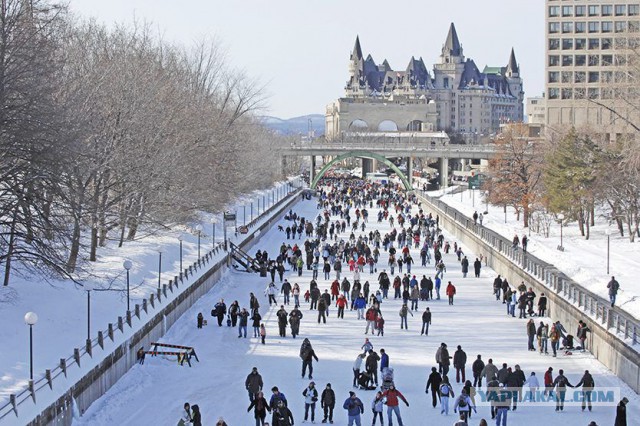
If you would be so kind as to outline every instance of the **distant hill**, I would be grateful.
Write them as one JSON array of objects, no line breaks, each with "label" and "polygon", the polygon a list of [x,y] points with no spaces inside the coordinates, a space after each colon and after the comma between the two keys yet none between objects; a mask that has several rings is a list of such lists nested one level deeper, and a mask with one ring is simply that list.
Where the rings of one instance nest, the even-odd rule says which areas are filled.
[{"label": "distant hill", "polygon": [[311,114],[309,115],[285,119],[269,116],[263,116],[260,118],[263,124],[269,128],[279,133],[286,135],[297,135],[295,134],[307,135],[308,131],[309,119],[311,119],[311,125],[316,137],[324,134],[325,126],[325,117],[321,114]]}]

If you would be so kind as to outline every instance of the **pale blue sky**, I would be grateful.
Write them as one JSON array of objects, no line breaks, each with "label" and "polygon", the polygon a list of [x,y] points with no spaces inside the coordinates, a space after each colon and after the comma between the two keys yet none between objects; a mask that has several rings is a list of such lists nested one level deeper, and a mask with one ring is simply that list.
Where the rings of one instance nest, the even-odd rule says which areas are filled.
[{"label": "pale blue sky", "polygon": [[544,2],[540,0],[395,0],[391,1],[367,0],[70,0],[71,9],[82,16],[92,16],[105,23],[131,22],[134,17],[153,22],[167,40],[188,44],[205,36],[215,36],[221,39],[233,64],[266,84],[269,96],[267,114],[285,118],[314,113],[323,114],[326,105],[343,94],[349,55],[358,34],[365,56],[370,53],[379,64],[386,58],[394,69],[405,69],[411,56],[422,56],[429,70],[437,60],[450,23],[454,21],[466,57],[474,59],[481,70],[485,65],[502,66],[507,64],[511,47],[515,48],[527,97],[540,95],[544,89]]}]

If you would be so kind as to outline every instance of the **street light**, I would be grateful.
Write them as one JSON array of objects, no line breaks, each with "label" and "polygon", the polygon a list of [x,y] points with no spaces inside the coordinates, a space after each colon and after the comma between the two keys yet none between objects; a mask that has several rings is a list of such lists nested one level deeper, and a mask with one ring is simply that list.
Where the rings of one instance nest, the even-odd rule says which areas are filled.
[{"label": "street light", "polygon": [[182,234],[181,233],[178,237],[179,243],[179,249],[180,269],[180,274],[182,274],[183,270],[183,262],[182,264],[183,258],[183,238],[184,238]]},{"label": "street light", "polygon": [[200,249],[201,236],[201,232],[203,228],[201,224],[199,224],[196,227],[197,232],[198,230],[198,258],[199,260],[201,256]]},{"label": "street light", "polygon": [[158,289],[162,288],[161,287],[161,280],[162,260],[162,248],[161,246],[157,246],[156,251],[157,251],[159,255],[158,272]]},{"label": "street light", "polygon": [[92,283],[85,283],[83,287],[83,290],[87,292],[87,340],[89,341],[91,340],[90,315],[90,294],[94,287]]},{"label": "street light", "polygon": [[563,223],[562,223],[565,217],[564,214],[560,213],[557,217],[560,222],[560,239],[561,237],[560,245],[556,248],[560,251],[564,251],[563,242]]},{"label": "street light", "polygon": [[484,214],[487,215],[488,213],[488,204],[489,192],[488,190],[484,192],[485,204],[485,210]]},{"label": "street light", "polygon": [[215,248],[215,234],[216,222],[214,217],[211,218],[212,228],[212,247]]},{"label": "street light", "polygon": [[38,320],[38,315],[33,312],[29,312],[24,316],[25,323],[29,325],[30,343],[30,380],[33,381],[33,338],[32,327],[36,324]]},{"label": "street light", "polygon": [[609,274],[610,266],[610,239],[611,231],[610,229],[606,229],[607,241],[607,275]]},{"label": "street light", "polygon": [[126,260],[123,262],[123,266],[126,271],[126,275],[127,295],[127,311],[130,311],[130,279],[129,272],[132,267],[132,263],[130,260]]}]

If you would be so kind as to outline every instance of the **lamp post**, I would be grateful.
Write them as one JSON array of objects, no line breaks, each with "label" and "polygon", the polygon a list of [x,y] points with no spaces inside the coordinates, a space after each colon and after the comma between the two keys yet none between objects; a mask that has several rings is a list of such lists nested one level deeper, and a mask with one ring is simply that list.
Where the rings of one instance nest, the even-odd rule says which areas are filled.
[{"label": "lamp post", "polygon": [[183,262],[182,264],[183,258],[183,236],[182,234],[178,236],[179,244],[179,248],[180,270],[180,274],[182,274],[183,270]]},{"label": "lamp post", "polygon": [[85,283],[83,289],[83,290],[87,292],[87,340],[90,341],[91,337],[91,325],[90,318],[91,320],[90,311],[91,313],[90,308],[91,303],[90,294],[93,289],[94,289],[92,284],[90,283]]},{"label": "lamp post", "polygon": [[610,239],[611,231],[610,229],[606,229],[607,241],[607,275],[609,274],[610,268]]},{"label": "lamp post", "polygon": [[38,320],[38,315],[33,312],[29,312],[24,316],[25,323],[29,325],[30,352],[30,380],[33,381],[33,336],[32,327],[36,324]]},{"label": "lamp post", "polygon": [[158,289],[162,288],[161,287],[161,280],[162,260],[162,247],[160,246],[159,245],[156,249],[159,255],[158,270]]},{"label": "lamp post", "polygon": [[485,191],[484,193],[485,203],[485,211],[484,213],[485,215],[488,214],[488,205],[489,191]]},{"label": "lamp post", "polygon": [[132,263],[130,260],[126,260],[123,262],[123,266],[126,271],[126,275],[127,295],[127,311],[130,311],[130,281],[129,272],[132,267]]},{"label": "lamp post", "polygon": [[215,218],[212,217],[211,221],[212,225],[212,247],[215,248],[215,233],[216,223]]},{"label": "lamp post", "polygon": [[198,224],[196,227],[196,229],[198,233],[198,259],[200,259],[201,255],[200,249],[201,237],[201,232],[203,228],[202,225]]},{"label": "lamp post", "polygon": [[560,245],[556,248],[560,251],[564,251],[563,242],[563,223],[562,223],[565,217],[562,213],[557,216],[560,224]]}]

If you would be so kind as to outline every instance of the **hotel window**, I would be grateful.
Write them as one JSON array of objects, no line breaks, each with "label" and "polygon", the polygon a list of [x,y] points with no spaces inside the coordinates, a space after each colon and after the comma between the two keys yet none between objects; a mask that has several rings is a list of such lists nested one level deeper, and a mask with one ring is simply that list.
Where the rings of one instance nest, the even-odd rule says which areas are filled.
[{"label": "hotel window", "polygon": [[599,16],[599,6],[595,5],[590,5],[589,4],[588,9],[589,16]]},{"label": "hotel window", "polygon": [[628,8],[628,15],[631,16],[635,16],[640,15],[640,5],[629,5]]},{"label": "hotel window", "polygon": [[558,83],[559,81],[559,72],[555,72],[549,72],[548,75],[548,83]]},{"label": "hotel window", "polygon": [[603,16],[611,16],[613,13],[613,6],[611,5],[602,5],[601,9],[602,15]]},{"label": "hotel window", "polygon": [[611,99],[613,95],[613,89],[609,88],[602,88],[601,93],[602,100],[603,99]]},{"label": "hotel window", "polygon": [[576,55],[575,58],[575,65],[578,66],[585,66],[586,64],[586,56],[584,55]]},{"label": "hotel window", "polygon": [[573,12],[573,7],[571,6],[562,6],[562,15],[563,17],[567,17],[572,16]]},{"label": "hotel window", "polygon": [[584,33],[586,30],[586,23],[584,22],[575,22],[575,32],[578,33]]},{"label": "hotel window", "polygon": [[549,50],[558,50],[560,45],[560,40],[558,39],[549,39]]},{"label": "hotel window", "polygon": [[562,88],[561,92],[562,96],[562,99],[572,99],[573,97],[573,90],[570,88]]},{"label": "hotel window", "polygon": [[626,5],[615,5],[615,16],[624,16],[626,13]]},{"label": "hotel window", "polygon": [[550,22],[549,25],[549,33],[558,33],[560,29],[560,23],[556,22]]},{"label": "hotel window", "polygon": [[564,83],[572,83],[573,77],[573,72],[569,71],[563,71],[561,74],[561,82]]},{"label": "hotel window", "polygon": [[605,21],[601,22],[601,32],[605,33],[609,33],[613,31],[613,23],[610,21]]},{"label": "hotel window", "polygon": [[629,21],[628,24],[628,31],[631,33],[635,33],[640,31],[640,22],[638,21]]},{"label": "hotel window", "polygon": [[627,42],[628,42],[627,38],[623,37],[620,37],[616,38],[614,43],[615,49],[626,49],[628,44]]},{"label": "hotel window", "polygon": [[625,83],[627,79],[626,78],[626,73],[623,71],[616,71],[614,74],[614,82],[617,83]]},{"label": "hotel window", "polygon": [[584,50],[586,47],[586,39],[582,38],[583,39],[575,39],[575,49],[578,50]]},{"label": "hotel window", "polygon": [[585,97],[585,89],[583,88],[575,88],[574,91],[574,98],[577,99],[584,99]]},{"label": "hotel window", "polygon": [[618,33],[624,32],[626,31],[627,23],[624,21],[619,21],[615,22],[615,32]]},{"label": "hotel window", "polygon": [[601,41],[601,46],[602,50],[607,50],[611,49],[612,45],[612,39],[610,38],[602,38]]},{"label": "hotel window", "polygon": [[613,72],[611,71],[603,71],[605,72],[601,72],[601,78],[602,82],[607,83],[611,83],[613,80]]},{"label": "hotel window", "polygon": [[600,47],[600,39],[594,38],[592,38],[588,40],[588,46],[589,50],[598,50]]},{"label": "hotel window", "polygon": [[613,62],[613,58],[612,55],[602,55],[602,66],[611,66]]},{"label": "hotel window", "polygon": [[550,6],[549,9],[549,17],[558,17],[560,9],[559,6]]},{"label": "hotel window", "polygon": [[598,99],[599,97],[599,89],[597,88],[589,88],[588,91],[588,98],[591,99]]},{"label": "hotel window", "polygon": [[572,66],[573,64],[573,56],[571,55],[563,55],[562,58],[562,66]]},{"label": "hotel window", "polygon": [[549,87],[548,92],[549,99],[558,99],[559,95],[559,89],[557,88],[550,88]]},{"label": "hotel window", "polygon": [[589,66],[598,66],[599,64],[599,55],[589,55],[589,60],[588,62]]},{"label": "hotel window", "polygon": [[586,81],[586,72],[582,71],[576,71],[574,75],[574,83],[585,83]]},{"label": "hotel window", "polygon": [[562,32],[565,33],[572,33],[573,31],[573,22],[563,22],[562,25]]},{"label": "hotel window", "polygon": [[615,57],[614,62],[616,66],[622,66],[627,65],[627,59],[625,55],[623,54],[616,54]]},{"label": "hotel window", "polygon": [[589,33],[595,33],[599,32],[599,22],[589,22],[588,25],[588,29]]},{"label": "hotel window", "polygon": [[586,7],[583,5],[578,5],[580,6],[575,6],[575,15],[576,17],[580,17],[585,16],[586,11]]},{"label": "hotel window", "polygon": [[588,83],[595,83],[599,82],[599,72],[589,72],[588,75]]},{"label": "hotel window", "polygon": [[572,50],[573,48],[573,39],[563,39],[562,42],[562,49],[565,50]]},{"label": "hotel window", "polygon": [[559,56],[557,55],[550,55],[549,58],[549,66],[558,66],[559,64]]}]

